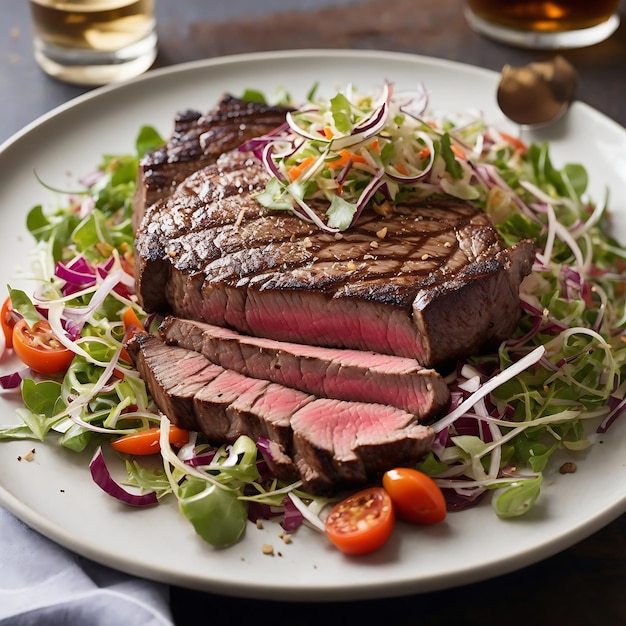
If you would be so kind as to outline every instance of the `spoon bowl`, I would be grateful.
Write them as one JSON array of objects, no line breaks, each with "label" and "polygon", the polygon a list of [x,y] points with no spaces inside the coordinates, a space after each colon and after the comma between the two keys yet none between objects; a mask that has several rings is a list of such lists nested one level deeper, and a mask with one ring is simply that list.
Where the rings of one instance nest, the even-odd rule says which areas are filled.
[{"label": "spoon bowl", "polygon": [[513,67],[507,64],[503,67],[497,93],[497,101],[501,110],[509,119],[523,127],[541,127],[555,122],[563,116],[568,109],[576,94],[578,80],[576,69],[565,59],[559,55],[550,60],[531,63],[521,67]]}]

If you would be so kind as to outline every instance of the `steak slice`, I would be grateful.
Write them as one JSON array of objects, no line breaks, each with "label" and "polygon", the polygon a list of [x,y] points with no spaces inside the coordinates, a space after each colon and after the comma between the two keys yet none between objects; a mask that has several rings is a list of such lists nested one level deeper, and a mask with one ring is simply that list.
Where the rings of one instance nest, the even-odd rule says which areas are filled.
[{"label": "steak slice", "polygon": [[371,212],[362,215],[357,224],[338,238],[288,213],[267,211],[256,202],[254,194],[264,188],[268,175],[252,154],[236,151],[222,155],[217,162],[190,175],[170,198],[152,206],[136,237],[137,293],[143,308],[237,329],[240,333],[295,343],[365,350],[414,358],[426,367],[479,352],[482,347],[495,345],[512,334],[520,315],[519,284],[531,268],[535,244],[526,241],[507,249],[485,213],[465,202],[449,199],[407,202],[386,218]]},{"label": "steak slice", "polygon": [[321,399],[304,407],[293,416],[291,423],[294,433],[294,456],[299,475],[308,489],[316,493],[331,492],[338,488],[363,484],[374,476],[397,466],[411,466],[428,452],[434,439],[434,431],[427,426],[418,424],[411,415],[396,408],[326,399]]},{"label": "steak slice", "polygon": [[414,464],[429,450],[434,438],[434,431],[429,427],[418,424],[414,415],[396,408],[374,403],[352,402],[320,398],[274,383],[252,378],[210,363],[201,353],[165,344],[157,336],[139,332],[128,343],[127,349],[158,407],[174,423],[184,428],[203,432],[212,444],[233,442],[243,433],[256,440],[260,437],[268,438],[276,451],[266,460],[277,477],[287,479],[298,475],[306,489],[314,493],[331,493],[341,488],[360,486],[379,473],[401,464]]},{"label": "steak slice", "polygon": [[313,400],[313,396],[264,381],[250,379],[211,363],[202,355],[196,352],[164,344],[158,337],[147,333],[138,333],[127,343],[127,349],[158,408],[176,425],[187,430],[203,432],[214,445],[233,442],[243,433],[255,440],[265,436],[272,444],[273,456],[267,459],[269,467],[278,478],[289,479],[297,474],[291,458],[286,453],[292,446],[291,416],[300,408]]},{"label": "steak slice", "polygon": [[[224,369],[211,363],[200,354],[181,349],[167,346],[151,335],[138,332],[128,344],[128,351],[159,409],[181,428],[194,431],[198,430],[197,419],[194,408],[194,397],[204,386],[222,373]],[[176,363],[176,367],[172,368],[172,363]]]},{"label": "steak slice", "polygon": [[209,361],[253,378],[270,381],[321,397],[384,404],[399,408],[417,416],[420,421],[432,419],[443,411],[449,403],[449,389],[439,373],[421,366],[413,359],[369,352],[304,345],[246,336],[225,328],[196,321],[167,316],[161,324],[160,333],[166,343],[202,353]]},{"label": "steak slice", "polygon": [[147,208],[157,201],[170,195],[179,183],[196,170],[215,161],[220,154],[236,148],[246,141],[275,129],[284,122],[287,108],[244,101],[226,93],[214,109],[203,115],[199,111],[188,110],[177,115],[174,121],[174,130],[166,144],[142,157],[139,164],[136,193],[133,205],[133,225],[137,228]]}]

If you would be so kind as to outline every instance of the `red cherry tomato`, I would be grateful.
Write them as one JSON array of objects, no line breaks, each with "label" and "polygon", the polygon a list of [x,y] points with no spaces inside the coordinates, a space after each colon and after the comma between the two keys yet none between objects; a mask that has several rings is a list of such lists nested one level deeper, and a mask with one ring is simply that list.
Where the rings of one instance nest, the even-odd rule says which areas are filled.
[{"label": "red cherry tomato", "polygon": [[20,319],[14,326],[12,336],[13,349],[19,359],[33,370],[42,374],[54,374],[66,371],[74,357],[74,353],[60,343],[47,321],[43,320],[36,322],[31,328],[24,319]]},{"label": "red cherry tomato", "polygon": [[[116,450],[127,454],[138,455],[147,455],[159,453],[160,449],[160,429],[157,427],[127,435],[121,437],[111,443],[112,447]],[[189,441],[189,432],[171,424],[169,431],[169,440],[172,445],[179,448]]]},{"label": "red cherry tomato", "polygon": [[13,328],[20,315],[13,310],[10,297],[7,297],[2,305],[0,312],[0,320],[5,340],[5,344],[6,348],[12,348],[12,340]]},{"label": "red cherry tomato", "polygon": [[389,538],[393,530],[395,518],[391,499],[385,490],[379,487],[371,487],[352,495],[335,505],[327,518],[325,525],[326,533],[332,543],[344,553],[352,555],[359,555],[372,552],[383,546]]},{"label": "red cherry tomato", "polygon": [[432,524],[442,521],[446,516],[447,511],[444,497],[440,488],[429,476],[415,469],[409,468],[396,468],[385,473],[383,477],[383,486],[389,495],[398,518],[417,524]]}]

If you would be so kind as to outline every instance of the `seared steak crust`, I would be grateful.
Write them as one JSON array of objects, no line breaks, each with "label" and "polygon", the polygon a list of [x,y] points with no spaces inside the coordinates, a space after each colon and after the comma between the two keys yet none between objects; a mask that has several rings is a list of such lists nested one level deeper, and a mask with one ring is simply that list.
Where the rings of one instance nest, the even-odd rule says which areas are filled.
[{"label": "seared steak crust", "polygon": [[134,202],[133,222],[136,229],[143,216],[146,208],[158,200],[169,196],[186,177],[202,167],[214,162],[220,154],[236,148],[244,142],[275,129],[284,122],[287,109],[279,106],[270,106],[253,102],[246,102],[226,93],[215,108],[204,115],[197,111],[189,110],[179,114],[175,117],[173,134],[165,145],[145,155],[139,163],[137,191]]},{"label": "seared steak crust", "polygon": [[248,153],[235,151],[222,155],[217,162],[190,175],[169,199],[158,202],[149,209],[136,235],[137,292],[143,308],[230,327],[246,334],[297,343],[368,350],[413,358],[428,366],[478,352],[484,345],[497,343],[511,335],[520,316],[518,289],[522,279],[530,270],[535,246],[527,241],[507,250],[486,215],[472,206],[456,200],[417,201],[398,206],[394,214],[384,218],[373,212],[363,214],[357,224],[338,238],[294,216],[264,210],[253,197],[264,187],[268,177],[262,165]]},{"label": "seared steak crust", "polygon": [[343,487],[356,487],[384,471],[400,464],[415,464],[431,447],[435,432],[429,427],[418,424],[414,415],[386,405],[319,398],[278,384],[248,377],[213,364],[200,353],[164,344],[157,336],[139,332],[128,343],[128,351],[157,405],[173,423],[187,429],[202,431],[213,444],[233,442],[243,433],[255,439],[266,436],[272,444],[274,452],[268,463],[278,477],[288,479],[297,475],[303,482],[305,489],[315,493],[331,493]]}]

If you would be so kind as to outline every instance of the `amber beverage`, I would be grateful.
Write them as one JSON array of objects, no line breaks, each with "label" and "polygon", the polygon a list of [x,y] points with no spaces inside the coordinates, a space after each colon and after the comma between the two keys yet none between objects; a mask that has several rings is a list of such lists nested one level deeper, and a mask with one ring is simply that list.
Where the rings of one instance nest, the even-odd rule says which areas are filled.
[{"label": "amber beverage", "polygon": [[154,0],[31,0],[30,4],[33,23],[35,56],[40,66],[49,74],[59,79],[82,84],[101,84],[133,77],[149,68],[156,56],[156,41],[154,11]]},{"label": "amber beverage", "polygon": [[476,30],[493,38],[530,47],[544,47],[551,48],[584,46],[600,42],[612,34],[620,23],[617,11],[620,0],[467,0],[466,15],[470,24]]}]

